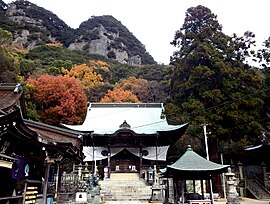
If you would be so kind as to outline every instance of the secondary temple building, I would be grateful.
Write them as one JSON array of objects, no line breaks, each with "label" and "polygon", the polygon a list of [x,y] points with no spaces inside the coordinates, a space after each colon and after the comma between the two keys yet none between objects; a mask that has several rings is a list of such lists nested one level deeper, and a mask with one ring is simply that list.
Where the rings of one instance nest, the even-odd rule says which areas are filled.
[{"label": "secondary temple building", "polygon": [[82,132],[84,146],[83,150],[85,157],[84,161],[88,163],[92,168],[93,173],[97,171],[101,176],[105,175],[105,178],[109,178],[111,172],[139,172],[141,177],[145,177],[147,169],[154,166],[165,165],[168,148],[177,142],[187,129],[188,124],[176,125],[169,125],[164,114],[164,108],[162,103],[90,103],[84,123],[81,125],[63,125],[68,128]]},{"label": "secondary temple building", "polygon": [[[78,137],[81,132],[74,131],[56,127],[42,123],[28,120],[24,104],[23,90],[21,85],[11,84],[4,84],[0,83],[0,179],[1,183],[0,188],[0,203],[35,203],[38,198],[43,199],[45,203],[49,192],[49,181],[53,176],[52,169],[57,169],[56,177],[60,181],[64,167],[82,162],[83,158],[82,147],[82,140]],[[57,198],[58,194],[63,193],[61,183],[62,182],[58,182],[50,193]]]}]

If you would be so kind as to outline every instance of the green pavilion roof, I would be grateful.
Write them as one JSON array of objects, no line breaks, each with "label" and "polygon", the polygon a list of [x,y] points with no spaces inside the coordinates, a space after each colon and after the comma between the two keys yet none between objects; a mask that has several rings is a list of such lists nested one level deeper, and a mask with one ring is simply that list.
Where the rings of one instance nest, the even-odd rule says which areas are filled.
[{"label": "green pavilion roof", "polygon": [[193,149],[189,146],[186,151],[176,162],[171,165],[167,165],[167,171],[166,173],[170,172],[174,175],[181,178],[188,179],[207,179],[210,175],[222,173],[226,171],[229,166],[230,165],[224,165],[212,162],[202,157],[193,151]]}]

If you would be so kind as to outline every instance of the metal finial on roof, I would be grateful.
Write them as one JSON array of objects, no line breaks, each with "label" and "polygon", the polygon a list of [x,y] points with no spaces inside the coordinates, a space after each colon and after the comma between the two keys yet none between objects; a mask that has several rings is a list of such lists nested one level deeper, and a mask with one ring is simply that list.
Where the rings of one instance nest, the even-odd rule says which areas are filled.
[{"label": "metal finial on roof", "polygon": [[186,146],[188,147],[187,150],[188,151],[193,151],[192,147],[191,146],[191,145]]},{"label": "metal finial on roof", "polygon": [[131,127],[126,121],[125,119],[124,122],[118,127],[121,128],[130,128]]}]

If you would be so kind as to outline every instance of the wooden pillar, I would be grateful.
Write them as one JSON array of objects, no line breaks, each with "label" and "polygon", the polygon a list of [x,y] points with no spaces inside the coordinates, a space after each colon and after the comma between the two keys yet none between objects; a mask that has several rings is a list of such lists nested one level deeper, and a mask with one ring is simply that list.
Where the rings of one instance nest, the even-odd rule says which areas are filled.
[{"label": "wooden pillar", "polygon": [[140,159],[140,168],[139,166],[140,170],[140,176],[142,176],[142,172],[143,174],[142,169],[142,159],[143,155],[142,148],[142,136],[140,136],[140,147],[139,151]]},{"label": "wooden pillar", "polygon": [[184,204],[185,200],[184,190],[185,186],[184,184],[184,180],[181,180],[181,192],[182,204]]},{"label": "wooden pillar", "polygon": [[57,169],[56,176],[55,180],[56,178],[55,185],[55,195],[54,197],[57,201],[57,198],[59,190],[59,183],[61,183],[60,170],[60,166],[59,162],[56,163]]},{"label": "wooden pillar", "polygon": [[108,147],[108,176],[110,179],[111,171],[111,150],[109,145]]},{"label": "wooden pillar", "polygon": [[45,163],[46,167],[45,168],[45,175],[43,189],[43,204],[47,204],[47,196],[48,184],[49,174],[51,163]]},{"label": "wooden pillar", "polygon": [[210,175],[209,184],[210,182],[210,196],[211,204],[214,204],[213,193],[212,180],[212,175]]},{"label": "wooden pillar", "polygon": [[196,193],[196,182],[197,181],[193,180],[193,193]]},{"label": "wooden pillar", "polygon": [[142,150],[142,146],[140,145],[139,153],[140,157],[140,168],[139,166],[140,170],[140,175],[142,175],[142,157],[143,155]]},{"label": "wooden pillar", "polygon": [[57,196],[55,196],[56,200],[57,203],[60,199],[59,191],[60,193],[61,191],[62,185],[61,181],[62,179],[63,169],[63,165],[60,163],[59,162],[57,167],[58,181],[58,185],[56,185],[56,188]]},{"label": "wooden pillar", "polygon": [[201,188],[202,198],[204,199],[205,198],[204,193],[204,181],[202,180],[200,180],[201,184]]},{"label": "wooden pillar", "polygon": [[[26,197],[27,185],[29,183],[25,182],[24,185],[23,198],[23,202],[22,203],[24,204],[26,200]],[[7,203],[8,203],[8,202],[7,201]]]},{"label": "wooden pillar", "polygon": [[156,164],[157,172],[159,170],[158,163],[158,155],[157,144],[158,138],[158,134],[157,132],[156,139]]},{"label": "wooden pillar", "polygon": [[93,150],[92,154],[93,156],[92,168],[93,172],[91,173],[95,174],[96,170],[95,167],[96,169],[95,162],[95,150],[94,139],[93,135],[91,135],[92,143]]},{"label": "wooden pillar", "polygon": [[173,179],[173,184],[174,198],[174,203],[178,203],[179,194],[178,191],[178,179]]}]

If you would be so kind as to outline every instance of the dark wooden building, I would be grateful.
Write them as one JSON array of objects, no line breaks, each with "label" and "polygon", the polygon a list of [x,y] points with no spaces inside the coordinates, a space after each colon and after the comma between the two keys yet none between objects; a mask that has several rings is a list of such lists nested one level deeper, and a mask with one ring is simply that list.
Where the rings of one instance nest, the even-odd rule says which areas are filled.
[{"label": "dark wooden building", "polygon": [[90,162],[94,166],[93,171],[96,171],[96,168],[103,173],[104,167],[109,169],[109,172],[132,172],[137,171],[143,176],[148,168],[155,165],[165,165],[167,153],[169,146],[177,142],[187,129],[188,124],[176,125],[168,125],[165,115],[163,104],[159,103],[91,103],[88,108],[86,119],[82,125],[72,126],[74,125],[65,125],[67,128],[81,132],[84,139],[84,146],[83,150],[85,157],[84,162]]},{"label": "dark wooden building", "polygon": [[[62,164],[68,160],[72,160],[73,163],[79,163],[83,161],[82,145],[82,141],[79,136],[79,132],[64,129],[25,119],[26,115],[23,100],[23,91],[20,85],[10,84],[1,84],[0,87],[0,183],[0,203],[8,201],[18,203],[20,198],[24,204],[28,199],[36,199],[36,193],[43,193],[44,203],[46,203],[47,191],[47,184],[49,179],[51,166],[53,165],[60,169]],[[30,185],[34,188],[33,195],[26,191]],[[57,190],[61,190],[60,183]]]}]

